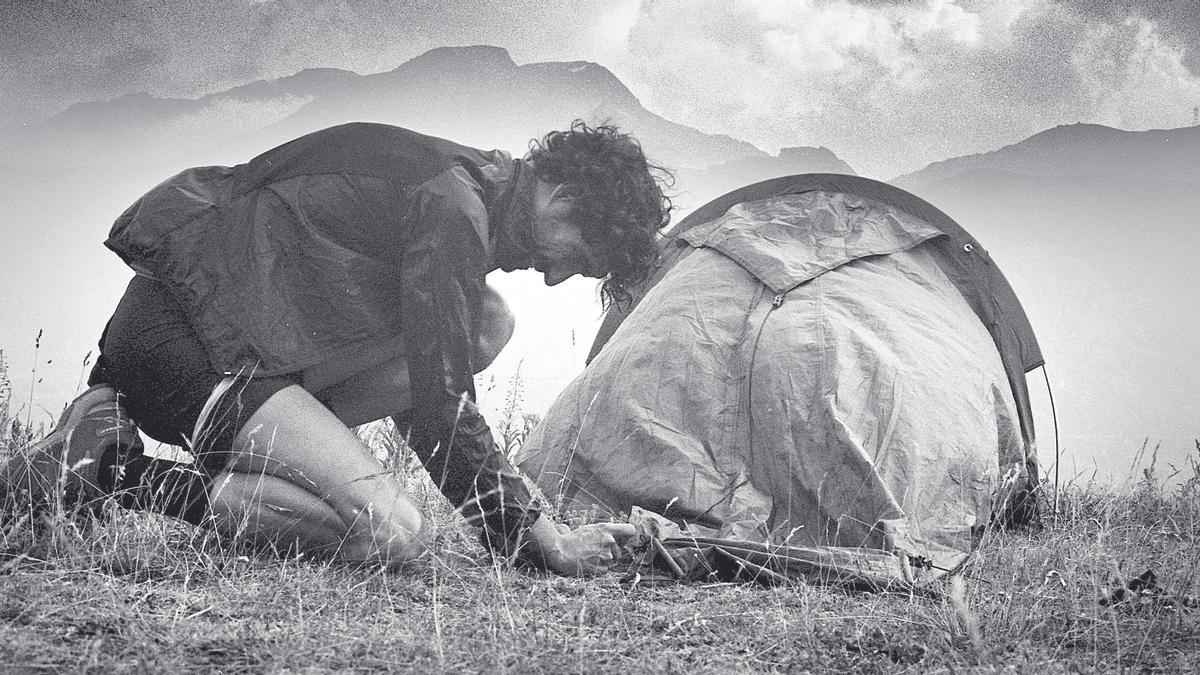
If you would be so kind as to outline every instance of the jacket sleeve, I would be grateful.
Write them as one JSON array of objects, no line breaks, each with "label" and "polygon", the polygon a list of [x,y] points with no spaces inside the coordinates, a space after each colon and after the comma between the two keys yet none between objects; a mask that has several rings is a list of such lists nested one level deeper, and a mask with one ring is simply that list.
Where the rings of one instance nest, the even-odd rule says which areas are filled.
[{"label": "jacket sleeve", "polygon": [[517,470],[498,449],[491,432],[474,401],[472,347],[479,333],[478,321],[486,268],[486,215],[477,184],[464,172],[451,170],[426,183],[414,195],[410,221],[412,235],[400,265],[404,338],[407,346],[413,407],[394,418],[439,488],[473,525],[484,527],[484,540],[492,547],[507,551],[541,514]]}]

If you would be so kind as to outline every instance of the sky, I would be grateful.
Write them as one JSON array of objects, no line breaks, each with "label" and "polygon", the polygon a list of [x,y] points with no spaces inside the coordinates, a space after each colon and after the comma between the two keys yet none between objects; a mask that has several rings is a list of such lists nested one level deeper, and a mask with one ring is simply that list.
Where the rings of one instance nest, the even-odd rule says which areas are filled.
[{"label": "sky", "polygon": [[0,15],[0,119],[10,128],[59,111],[72,103],[143,91],[159,96],[192,98],[255,80],[285,76],[308,67],[338,67],[364,74],[387,71],[433,46],[491,44],[507,48],[516,62],[590,60],[610,68],[652,112],[707,132],[729,134],[771,152],[791,145],[826,145],[864,175],[886,179],[949,156],[989,151],[1062,123],[1093,122],[1130,130],[1186,126],[1200,102],[1200,1],[1101,0],[909,1],[900,2],[771,0],[578,0],[564,2],[364,0],[212,0],[198,4],[155,0],[7,0]]},{"label": "sky", "polygon": [[[208,0],[198,3],[151,0],[0,0],[0,137],[82,101],[105,100],[136,92],[190,99],[257,80],[288,76],[306,68],[337,67],[364,74],[386,72],[434,47],[486,44],[504,47],[517,63],[588,60],[610,69],[650,111],[681,124],[750,142],[771,153],[790,146],[827,146],[862,175],[886,180],[949,157],[990,151],[1063,123],[1091,122],[1129,130],[1187,127],[1200,103],[1200,1],[1123,0],[908,0],[901,2],[850,0],[567,0],[557,2],[377,0]],[[0,349],[10,365],[15,403],[47,418],[80,387],[83,359],[127,282],[128,270],[98,244],[109,222],[139,194],[111,189],[100,179],[62,200],[87,204],[68,219],[32,199],[0,205],[0,247],[17,242],[18,270],[0,285]],[[490,377],[506,380],[520,369],[530,410],[546,405],[581,366],[600,314],[593,283],[578,279],[551,290],[520,274],[502,290],[518,314],[517,349],[506,349]],[[506,384],[486,378],[479,388],[484,410],[503,408]],[[0,199],[21,193],[21,187],[0,185]]]}]

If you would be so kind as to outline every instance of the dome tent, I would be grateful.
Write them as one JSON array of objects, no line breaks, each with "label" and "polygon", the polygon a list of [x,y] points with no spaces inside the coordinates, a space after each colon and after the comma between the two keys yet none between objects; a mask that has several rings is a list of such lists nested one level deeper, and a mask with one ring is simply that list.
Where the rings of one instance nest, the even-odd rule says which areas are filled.
[{"label": "dome tent", "polygon": [[805,174],[764,181],[726,194],[690,214],[663,239],[661,264],[628,307],[611,309],[600,329],[584,372],[565,389],[519,452],[517,460],[550,499],[626,515],[641,523],[674,576],[696,576],[723,570],[739,573],[828,577],[877,585],[922,582],[958,567],[974,549],[982,528],[998,517],[1017,522],[1031,518],[1037,470],[1034,433],[1025,373],[1043,363],[1039,347],[1018,299],[983,247],[945,214],[909,193],[870,179],[833,174]]}]

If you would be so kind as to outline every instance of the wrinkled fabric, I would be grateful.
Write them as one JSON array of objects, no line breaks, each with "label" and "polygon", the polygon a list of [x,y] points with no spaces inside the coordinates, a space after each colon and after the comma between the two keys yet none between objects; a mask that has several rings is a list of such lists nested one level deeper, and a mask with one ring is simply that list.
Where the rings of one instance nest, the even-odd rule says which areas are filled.
[{"label": "wrinkled fabric", "polygon": [[671,253],[671,265],[622,322],[582,374],[563,392],[521,450],[517,461],[550,498],[624,514],[639,506],[684,523],[703,536],[784,546],[837,548],[838,556],[896,554],[931,563],[934,575],[956,567],[967,557],[1006,489],[1002,475],[1024,473],[1025,443],[1006,373],[990,333],[936,260],[941,229],[890,204],[836,191],[809,191],[736,204],[721,216],[679,235],[690,251]]},{"label": "wrinkled fabric", "polygon": [[481,295],[492,254],[498,250],[506,269],[519,264],[520,251],[506,243],[529,214],[521,212],[532,175],[503,151],[481,151],[388,125],[356,123],[314,132],[234,167],[199,167],[182,172],[151,190],[117,218],[106,244],[138,272],[163,282],[189,314],[217,372],[251,371],[267,375],[288,374],[402,337],[406,345],[414,408],[403,418],[412,425],[415,448],[424,461],[440,453],[436,473],[448,475],[442,490],[455,505],[465,505],[469,518],[481,509],[488,524],[507,534],[538,518],[538,509],[506,460],[497,451],[491,433],[474,403],[472,347],[478,336]]},{"label": "wrinkled fabric", "polygon": [[1037,517],[1037,501],[1033,497],[1038,475],[1035,431],[1026,374],[1044,363],[1039,344],[1022,306],[1008,281],[982,245],[955,221],[934,206],[910,193],[882,182],[850,175],[814,173],[784,176],[759,182],[732,191],[698,208],[674,226],[663,240],[663,251],[656,270],[642,287],[635,292],[633,302],[612,307],[607,311],[588,356],[589,363],[603,347],[643,294],[677,262],[694,250],[683,238],[684,233],[704,226],[720,217],[733,206],[781,195],[823,191],[854,195],[891,205],[936,227],[944,236],[929,241],[928,245],[936,250],[936,261],[987,329],[1000,354],[1016,404],[1024,441],[1027,483],[1001,516],[1008,523],[1019,524],[1033,522]]}]

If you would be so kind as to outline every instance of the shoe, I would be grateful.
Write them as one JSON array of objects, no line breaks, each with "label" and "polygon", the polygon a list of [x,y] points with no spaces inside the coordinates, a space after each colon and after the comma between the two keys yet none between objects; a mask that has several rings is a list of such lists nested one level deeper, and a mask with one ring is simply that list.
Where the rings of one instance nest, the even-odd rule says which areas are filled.
[{"label": "shoe", "polygon": [[90,388],[72,402],[63,413],[54,430],[23,453],[12,457],[0,470],[0,503],[9,508],[28,504],[36,513],[50,509],[61,502],[64,509],[97,512],[108,494],[103,486],[107,484],[110,489],[116,480],[101,480],[101,467],[118,468],[128,459],[141,454],[143,447],[135,426],[121,407],[116,390],[108,385],[97,385]]}]

